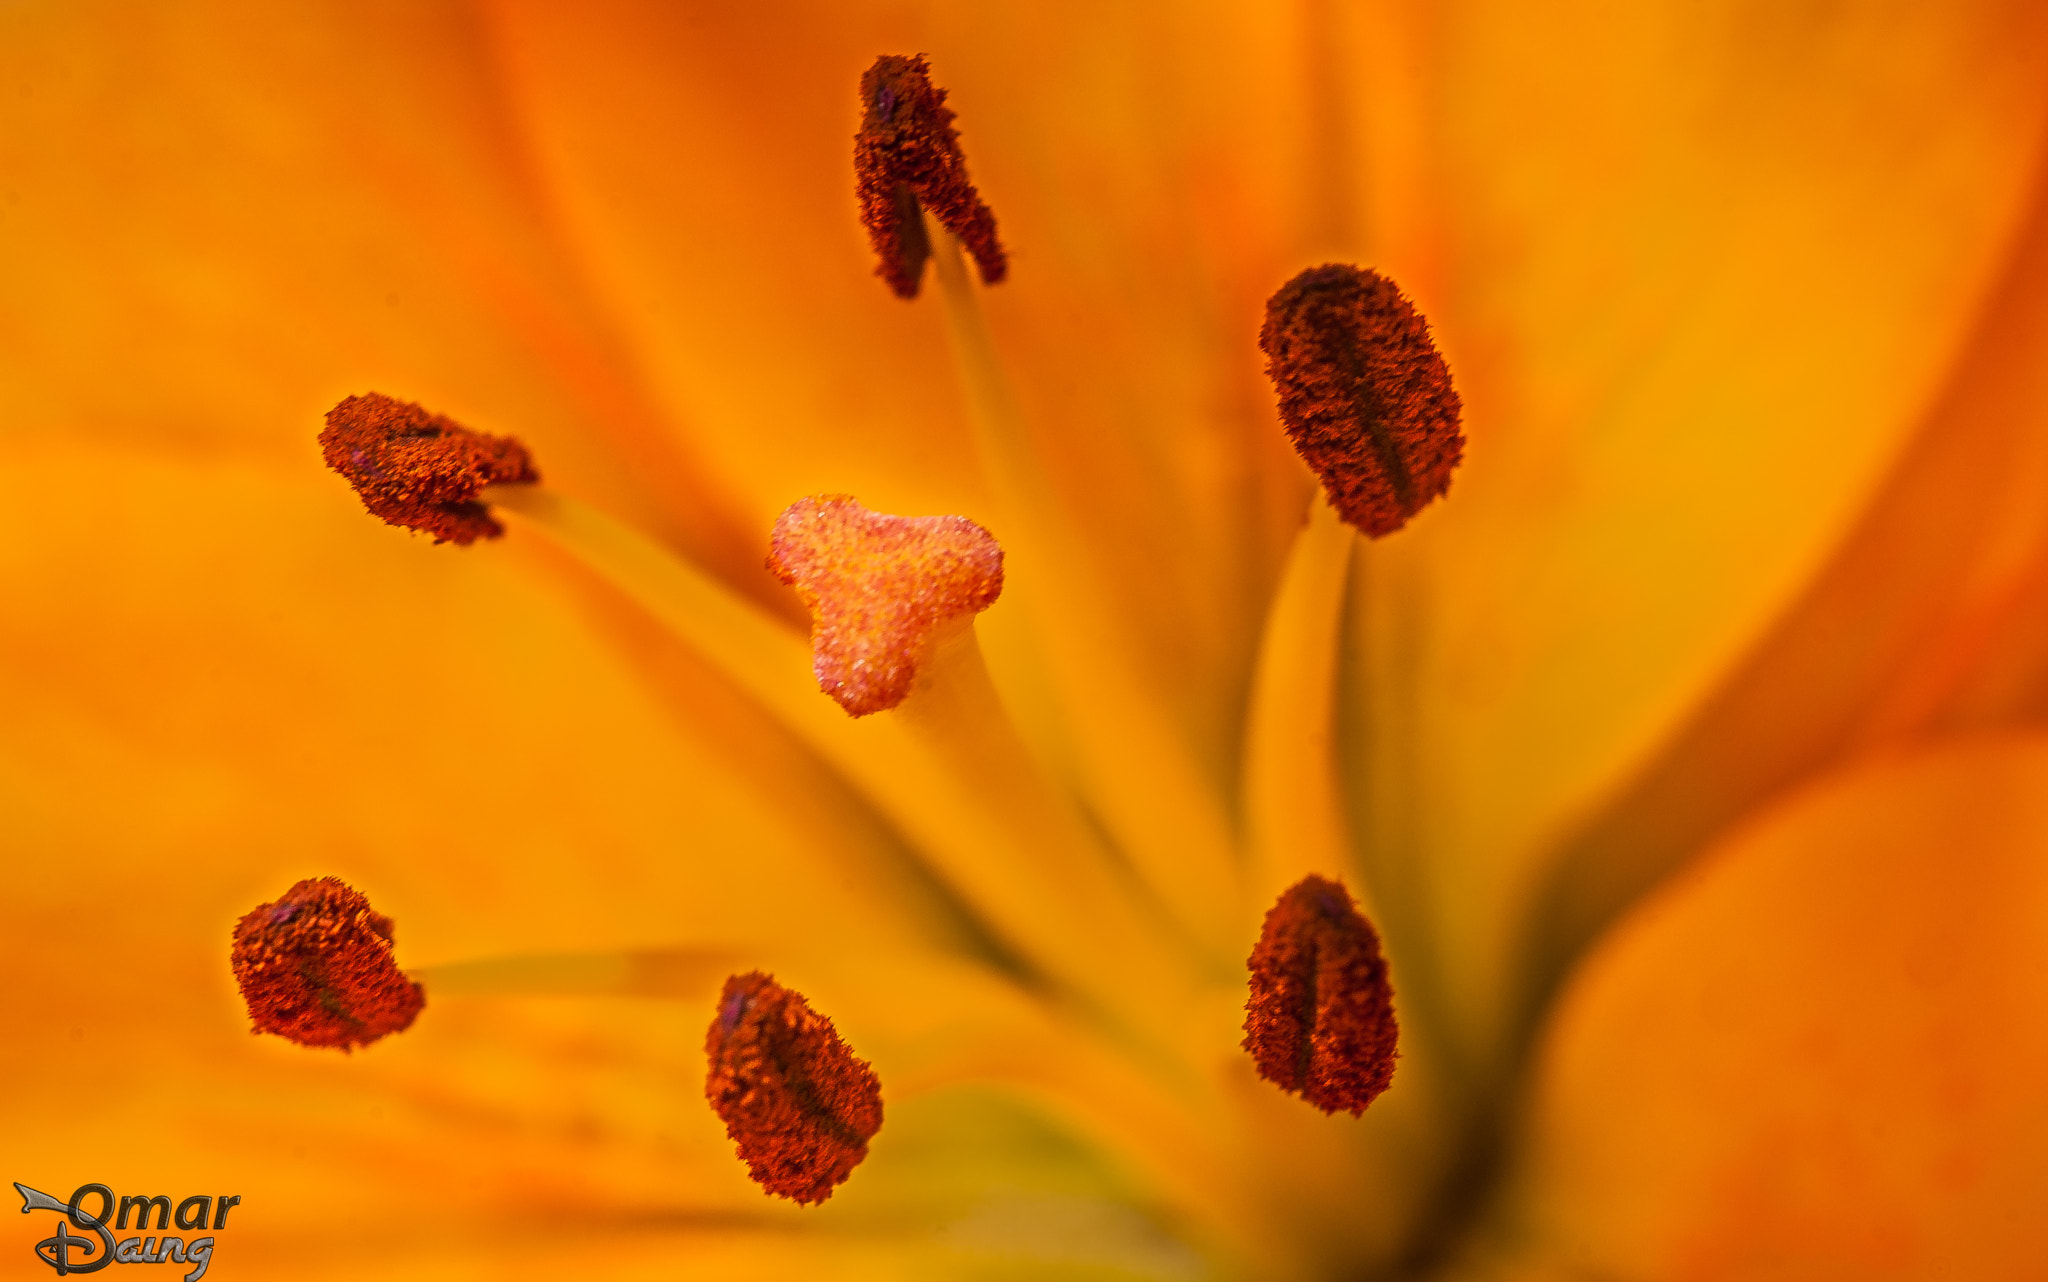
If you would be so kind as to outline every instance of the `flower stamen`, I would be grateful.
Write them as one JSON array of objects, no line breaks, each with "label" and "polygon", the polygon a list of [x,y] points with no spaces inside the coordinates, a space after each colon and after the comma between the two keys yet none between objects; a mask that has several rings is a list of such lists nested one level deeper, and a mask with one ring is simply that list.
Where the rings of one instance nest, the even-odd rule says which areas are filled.
[{"label": "flower stamen", "polygon": [[541,478],[518,440],[475,432],[418,405],[375,393],[345,398],[328,413],[319,440],[327,464],[348,479],[369,511],[388,523],[432,534],[436,543],[449,542],[466,545],[478,538],[498,538],[504,531],[477,496],[487,484],[537,483]]},{"label": "flower stamen", "polygon": [[883,1112],[880,1082],[867,1062],[858,1058],[836,1032],[830,1020],[814,1011],[802,996],[756,970],[728,978],[706,1036],[708,1070],[705,1093],[754,1180],[769,1192],[803,1204],[824,1202],[866,1156],[868,1141],[880,1130]]},{"label": "flower stamen", "polygon": [[975,260],[984,284],[996,284],[1006,276],[1007,259],[998,239],[994,215],[969,180],[952,110],[944,106],[946,92],[932,84],[924,56],[880,55],[860,80],[864,117],[855,138],[855,166],[862,217],[878,259],[877,271],[900,298],[915,298],[931,247],[920,212],[926,209],[965,246]]},{"label": "flower stamen", "polygon": [[409,1027],[425,1004],[424,989],[399,971],[393,956],[393,922],[373,911],[364,895],[330,877],[299,881],[274,903],[262,904],[238,920],[233,937],[231,965],[257,1033],[270,1032],[302,1045],[349,1050]]},{"label": "flower stamen", "polygon": [[[1021,413],[957,241],[942,228],[930,227],[936,283],[982,471],[1002,517],[1005,541],[1020,567],[1036,566],[1034,576],[1019,575],[1020,606],[1041,670],[1018,672],[1028,688],[1065,688],[1064,708],[1072,728],[1039,725],[1039,741],[1057,744],[1049,756],[1077,750],[1093,805],[1155,892],[1196,935],[1221,947],[1235,933],[1236,862],[1227,836],[1229,825],[1165,707],[1147,695],[1145,674],[1113,605],[1116,593],[1057,496],[1045,461]],[[1028,707],[1025,715],[1045,716],[1043,707]]]},{"label": "flower stamen", "polygon": [[1359,913],[1342,884],[1311,874],[1282,894],[1267,915],[1259,940],[1248,961],[1250,984],[1243,1047],[1251,1053],[1261,1076],[1330,1114],[1343,1109],[1357,1115],[1390,1085],[1399,1041],[1387,968],[1374,927]]},{"label": "flower stamen", "polygon": [[1395,531],[1446,490],[1462,455],[1461,406],[1446,364],[1432,342],[1427,322],[1393,283],[1374,273],[1347,264],[1327,264],[1300,272],[1270,298],[1259,342],[1280,399],[1280,413],[1296,449],[1321,478],[1330,500],[1347,522],[1375,538]]},{"label": "flower stamen", "polygon": [[1003,586],[1002,549],[985,529],[961,516],[905,517],[872,512],[847,495],[818,495],[799,500],[784,511],[774,525],[768,568],[782,581],[795,587],[812,614],[814,669],[820,688],[856,718],[897,706],[910,694],[919,666],[944,625],[979,613],[997,600]]},{"label": "flower stamen", "polygon": [[1257,894],[1248,909],[1312,871],[1332,873],[1351,865],[1352,855],[1336,753],[1337,667],[1346,586],[1357,534],[1319,493],[1312,498],[1308,518],[1290,549],[1262,631],[1245,724],[1242,779],[1251,889]]}]

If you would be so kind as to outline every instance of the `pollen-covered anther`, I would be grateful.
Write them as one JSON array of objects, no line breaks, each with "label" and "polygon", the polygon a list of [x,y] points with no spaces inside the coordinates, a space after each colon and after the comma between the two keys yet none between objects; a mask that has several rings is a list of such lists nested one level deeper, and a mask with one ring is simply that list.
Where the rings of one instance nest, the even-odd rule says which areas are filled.
[{"label": "pollen-covered anther", "polygon": [[728,978],[706,1038],[708,1069],[705,1093],[754,1180],[770,1192],[803,1204],[823,1202],[866,1156],[868,1141],[879,1131],[883,1115],[880,1082],[868,1064],[854,1055],[827,1018],[817,1013],[800,995],[759,971]]},{"label": "pollen-covered anther", "polygon": [[951,126],[956,114],[944,105],[947,93],[930,82],[926,58],[886,55],[878,57],[861,79],[863,118],[855,139],[855,165],[862,218],[879,261],[877,271],[900,298],[915,298],[930,248],[919,209],[927,210],[961,243],[975,260],[984,284],[1001,282],[1007,271],[1006,256],[998,240],[994,215],[969,180],[957,131]]},{"label": "pollen-covered anther", "polygon": [[1393,283],[1375,273],[1345,264],[1329,264],[1302,271],[1270,297],[1259,341],[1278,395],[1281,417],[1298,452],[1322,480],[1330,501],[1346,521],[1374,538],[1395,531],[1445,490],[1462,455],[1461,404],[1444,360],[1433,344],[1427,322]]},{"label": "pollen-covered anther", "polygon": [[329,877],[299,881],[274,903],[263,904],[237,921],[231,952],[231,965],[257,1033],[273,1033],[303,1045],[347,1050],[409,1027],[425,1003],[424,989],[401,972],[394,961],[392,920],[375,912],[364,896],[337,879]]},{"label": "pollen-covered anther", "polygon": [[1250,978],[1244,1043],[1261,1076],[1330,1114],[1343,1109],[1357,1115],[1390,1085],[1397,1053],[1397,1030],[1387,969],[1374,928],[1357,910],[1342,884],[1311,874],[1282,894],[1266,916],[1259,940],[1248,962]]},{"label": "pollen-covered anther", "polygon": [[820,495],[797,500],[775,522],[767,566],[781,581],[794,586],[811,613],[814,669],[820,688],[855,717],[895,707],[910,693],[920,664],[942,626],[977,613],[997,601],[1003,585],[1003,554],[995,539],[980,526],[960,516],[903,517],[872,512],[847,495]]},{"label": "pollen-covered anther", "polygon": [[474,432],[415,404],[372,393],[345,399],[328,412],[319,440],[327,464],[348,479],[369,511],[389,523],[429,533],[438,542],[470,543],[479,537],[495,538],[504,531],[477,496],[488,484],[537,483],[540,478],[525,448],[515,439]]}]

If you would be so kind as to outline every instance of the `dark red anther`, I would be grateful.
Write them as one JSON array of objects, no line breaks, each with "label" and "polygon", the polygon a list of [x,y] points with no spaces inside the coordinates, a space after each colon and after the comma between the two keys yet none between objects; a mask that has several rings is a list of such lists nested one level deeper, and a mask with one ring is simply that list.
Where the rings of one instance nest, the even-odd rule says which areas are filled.
[{"label": "dark red anther", "polygon": [[347,1050],[409,1027],[425,1003],[423,988],[400,972],[393,957],[393,922],[372,910],[365,896],[332,877],[299,881],[274,903],[261,904],[238,921],[232,938],[231,965],[256,1031],[273,1033],[303,1045]]},{"label": "dark red anther", "polygon": [[487,484],[536,483],[540,478],[523,446],[516,439],[477,433],[415,404],[374,393],[346,398],[328,412],[319,440],[326,463],[349,480],[370,512],[389,523],[433,534],[435,541],[462,544],[503,534],[503,528],[477,496]]},{"label": "dark red anther", "polygon": [[1374,927],[1357,911],[1343,885],[1312,874],[1282,894],[1266,916],[1259,940],[1249,960],[1250,986],[1243,1047],[1252,1054],[1260,1075],[1330,1114],[1343,1109],[1357,1115],[1390,1085],[1398,1040],[1387,968]]},{"label": "dark red anther", "polygon": [[919,209],[928,210],[973,256],[985,285],[1000,282],[1007,272],[1006,256],[998,240],[994,215],[969,181],[957,131],[951,126],[956,114],[943,105],[947,94],[930,82],[925,57],[879,56],[861,79],[863,119],[855,140],[855,165],[862,218],[879,261],[877,271],[900,298],[915,298],[930,247]]},{"label": "dark red anther", "polygon": [[1329,264],[1303,271],[1271,296],[1259,341],[1279,397],[1281,415],[1296,449],[1320,476],[1333,507],[1352,525],[1375,538],[1398,529],[1446,489],[1462,456],[1461,403],[1424,319],[1390,280],[1347,264]]},{"label": "dark red anther", "polygon": [[803,1204],[824,1202],[866,1156],[868,1143],[883,1123],[880,1083],[868,1064],[854,1055],[827,1018],[815,1012],[801,996],[760,971],[728,978],[706,1038],[708,1070],[705,1092],[754,1179],[770,1192]]}]

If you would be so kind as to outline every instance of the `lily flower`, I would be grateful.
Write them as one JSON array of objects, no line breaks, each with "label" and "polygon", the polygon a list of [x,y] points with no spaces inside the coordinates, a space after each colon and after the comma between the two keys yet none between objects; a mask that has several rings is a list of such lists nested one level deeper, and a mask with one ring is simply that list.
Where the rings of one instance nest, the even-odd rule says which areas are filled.
[{"label": "lily flower", "polygon": [[[1710,4],[1149,4],[1110,10],[943,4],[137,6],[29,0],[0,8],[0,521],[0,782],[6,802],[5,1175],[49,1194],[240,1198],[211,1248],[220,1275],[1274,1278],[2014,1277],[2039,1266],[2048,1112],[2048,310],[2048,30],[2032,5],[1859,12]],[[1339,523],[1287,439],[1258,344],[1264,302],[1303,268],[1369,266],[1413,300],[1457,385],[1465,455],[1443,496],[1372,539]],[[770,540],[781,512],[845,514],[839,495],[962,538],[980,567],[897,707],[850,719],[805,667],[807,572]],[[916,298],[877,276],[849,158],[875,56],[926,54],[1002,243],[972,277],[936,227]],[[1331,1113],[1269,1081],[1244,1047],[1248,968],[1288,964],[1260,929],[1287,888],[1307,885],[1352,971],[1388,981],[1400,1055]],[[330,407],[373,390],[526,447],[539,477],[482,494],[504,536],[454,548],[370,521],[313,441]],[[775,1064],[797,1049],[830,1068],[860,1125],[778,1148],[760,1137],[816,1110]],[[241,922],[241,963],[332,1045],[254,1035],[226,954]],[[370,1005],[304,958],[296,903],[313,901],[375,983]],[[18,1219],[0,1255],[55,1233],[47,1209]]]}]

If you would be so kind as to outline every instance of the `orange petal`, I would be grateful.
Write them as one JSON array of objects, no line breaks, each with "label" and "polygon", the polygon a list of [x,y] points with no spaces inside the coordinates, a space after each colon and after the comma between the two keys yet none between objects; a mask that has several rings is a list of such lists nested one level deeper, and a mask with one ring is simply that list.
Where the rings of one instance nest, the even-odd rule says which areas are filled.
[{"label": "orange petal", "polygon": [[549,479],[600,499],[705,556],[767,597],[774,591],[758,570],[757,525],[740,521],[648,388],[612,317],[588,291],[578,247],[561,235],[548,193],[532,179],[515,116],[499,91],[486,34],[462,5],[424,4],[383,11],[291,9],[221,0],[140,20],[122,4],[9,5],[0,22],[0,214],[0,384],[17,434],[63,434],[303,466],[326,408],[369,386],[430,405],[481,431],[518,433],[545,463]]},{"label": "orange petal", "polygon": [[1644,763],[1624,794],[1568,841],[1545,894],[1540,982],[1549,981],[1610,916],[1748,807],[1840,759],[1934,730],[2009,724],[2040,715],[2048,685],[2048,525],[2039,497],[2048,484],[2048,199],[2048,158],[2043,159],[2031,210],[2002,280],[1938,399],[1847,538],[1797,600],[1658,757]]},{"label": "orange petal", "polygon": [[[1360,686],[1365,833],[1390,882],[1377,901],[1395,954],[1411,912],[1422,921],[1472,1054],[1494,1054],[1517,1014],[1525,963],[1512,949],[1532,910],[1533,884],[1567,828],[1620,789],[1786,610],[1846,535],[1969,351],[2028,212],[2048,109],[2048,34],[2040,7],[1991,3],[1818,15],[1738,4],[1609,7],[1590,2],[1535,9],[1506,0],[1466,0],[1430,17],[1427,62],[1440,77],[1427,174],[1442,214],[1416,243],[1381,263],[1429,317],[1465,403],[1466,459],[1449,499],[1363,552],[1354,617],[1367,670]],[[1830,680],[1826,666],[1800,673],[1762,728]]]},{"label": "orange petal", "polygon": [[2030,1277],[2048,1248],[2039,1215],[2048,1182],[2048,859],[2048,737],[1950,745],[1833,778],[1755,820],[1629,916],[1575,977],[1549,1037],[1508,1236],[1526,1256],[1571,1264],[1581,1275],[1656,1279]]}]

